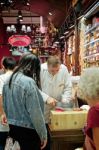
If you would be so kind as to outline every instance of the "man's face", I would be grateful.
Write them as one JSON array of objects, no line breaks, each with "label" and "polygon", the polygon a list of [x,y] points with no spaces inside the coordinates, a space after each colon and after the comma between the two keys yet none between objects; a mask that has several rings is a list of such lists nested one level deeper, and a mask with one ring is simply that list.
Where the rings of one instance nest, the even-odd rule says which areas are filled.
[{"label": "man's face", "polygon": [[57,74],[60,69],[60,64],[53,66],[52,65],[48,65],[48,69],[49,73],[53,75]]}]

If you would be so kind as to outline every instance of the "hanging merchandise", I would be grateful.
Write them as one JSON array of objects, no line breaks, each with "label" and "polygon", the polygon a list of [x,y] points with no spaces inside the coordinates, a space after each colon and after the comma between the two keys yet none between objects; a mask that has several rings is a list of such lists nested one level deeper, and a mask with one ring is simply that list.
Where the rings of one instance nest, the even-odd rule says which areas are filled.
[{"label": "hanging merchandise", "polygon": [[10,45],[11,44],[13,46],[17,46],[15,47],[20,46],[28,46],[31,42],[30,36],[29,38],[27,35],[11,35],[13,36],[9,37],[8,41]]},{"label": "hanging merchandise", "polygon": [[69,72],[73,75],[75,74],[75,33],[74,30],[72,35],[71,33],[71,35],[66,37],[65,48],[65,54],[64,59],[65,59],[64,63],[64,65],[65,63],[68,68]]}]

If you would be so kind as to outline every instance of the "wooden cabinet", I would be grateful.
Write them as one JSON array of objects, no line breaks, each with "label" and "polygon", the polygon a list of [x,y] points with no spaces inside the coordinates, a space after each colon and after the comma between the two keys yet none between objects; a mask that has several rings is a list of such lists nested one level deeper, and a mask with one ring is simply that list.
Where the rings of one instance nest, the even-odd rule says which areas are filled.
[{"label": "wooden cabinet", "polygon": [[51,139],[51,150],[75,150],[75,148],[82,147],[84,142],[84,135],[82,131],[83,130],[72,130],[56,131],[52,131],[50,127],[49,126],[49,130]]}]

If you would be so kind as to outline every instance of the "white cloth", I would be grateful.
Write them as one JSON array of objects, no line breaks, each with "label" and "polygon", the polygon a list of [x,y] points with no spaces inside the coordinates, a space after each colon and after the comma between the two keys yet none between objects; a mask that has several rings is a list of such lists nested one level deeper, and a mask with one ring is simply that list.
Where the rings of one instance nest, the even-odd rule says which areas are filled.
[{"label": "white cloth", "polygon": [[[47,98],[50,97],[54,98],[58,101],[66,104],[70,103],[70,102],[72,98],[72,86],[71,79],[66,66],[62,64],[60,67],[60,68],[59,72],[55,75],[54,76],[49,73],[48,70],[47,63],[45,63],[41,65],[41,83],[42,93],[43,91],[42,95],[45,102],[46,102]],[[45,104],[45,121],[48,122],[49,122],[49,120],[50,110],[53,109],[51,106]]]},{"label": "white cloth", "polygon": [[79,80],[80,80],[80,76],[71,76],[71,80],[72,84],[78,84]]},{"label": "white cloth", "polygon": [[[3,86],[7,79],[10,78],[10,77],[12,73],[13,72],[9,71],[4,74],[0,75],[0,95],[2,95],[3,90]],[[4,126],[0,123],[0,132],[8,132],[9,130],[9,126],[8,125]],[[1,118],[0,117],[0,119],[1,119]]]}]

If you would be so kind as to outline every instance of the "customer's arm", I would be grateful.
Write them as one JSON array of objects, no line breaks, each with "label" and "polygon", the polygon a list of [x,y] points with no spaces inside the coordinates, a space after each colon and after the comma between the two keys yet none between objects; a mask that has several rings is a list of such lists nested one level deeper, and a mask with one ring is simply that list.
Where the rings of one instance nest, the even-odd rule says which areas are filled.
[{"label": "customer's arm", "polygon": [[34,127],[40,137],[41,141],[43,141],[47,139],[47,134],[44,118],[43,113],[44,105],[42,97],[36,86],[34,86],[29,93],[26,98],[26,107],[29,114]]},{"label": "customer's arm", "polygon": [[3,82],[1,78],[0,79],[0,114],[1,122],[4,126],[5,125],[7,124],[7,120],[3,107],[3,99],[2,95],[4,82]]},{"label": "customer's arm", "polygon": [[62,96],[62,102],[67,103],[69,103],[72,99],[72,85],[70,76],[68,72],[67,68],[65,68],[65,72],[63,77],[64,79],[64,90]]},{"label": "customer's arm", "polygon": [[0,95],[0,116],[4,113],[2,101],[2,95]]},{"label": "customer's arm", "polygon": [[3,86],[3,82],[1,78],[0,79],[0,116],[4,113],[2,100],[2,96]]},{"label": "customer's arm", "polygon": [[95,128],[93,128],[92,132],[93,130],[93,140],[95,144],[96,150],[99,150],[99,127]]}]

